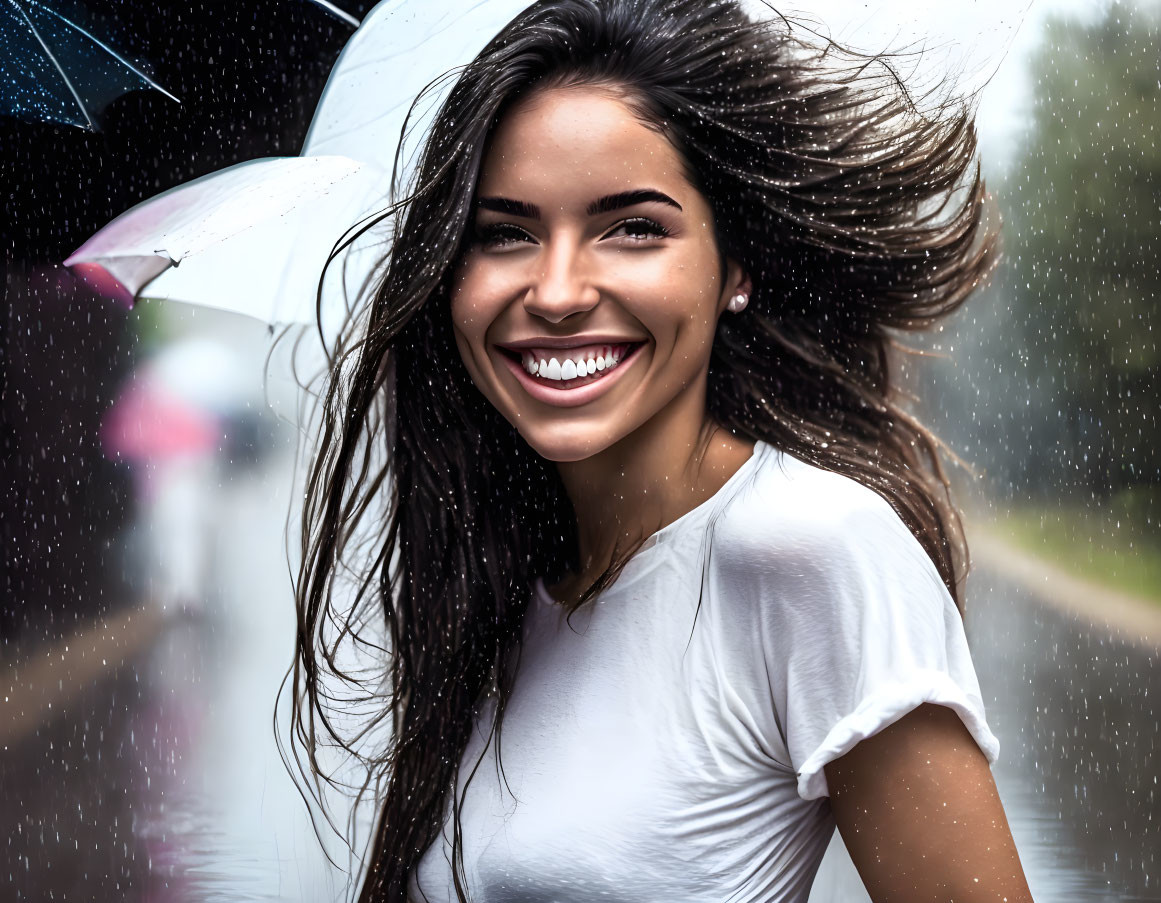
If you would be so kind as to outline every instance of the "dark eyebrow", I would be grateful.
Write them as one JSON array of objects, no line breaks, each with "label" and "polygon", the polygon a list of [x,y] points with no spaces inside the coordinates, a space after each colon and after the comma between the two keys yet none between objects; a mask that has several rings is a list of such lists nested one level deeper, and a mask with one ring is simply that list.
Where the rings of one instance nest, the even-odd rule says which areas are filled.
[{"label": "dark eyebrow", "polygon": [[476,201],[479,208],[523,218],[540,219],[540,211],[538,206],[521,201],[500,197],[481,197]]},{"label": "dark eyebrow", "polygon": [[682,208],[674,199],[656,189],[638,189],[606,196],[599,199],[588,206],[586,213],[591,216],[611,212],[618,209],[646,202],[654,202],[669,205],[681,212]]},{"label": "dark eyebrow", "polygon": [[[591,203],[586,209],[586,215],[593,216],[642,203],[651,202],[666,204],[681,211],[682,207],[674,199],[656,189],[638,189],[605,196]],[[508,215],[530,219],[539,219],[541,214],[538,206],[521,201],[502,197],[482,197],[477,200],[477,207]]]}]

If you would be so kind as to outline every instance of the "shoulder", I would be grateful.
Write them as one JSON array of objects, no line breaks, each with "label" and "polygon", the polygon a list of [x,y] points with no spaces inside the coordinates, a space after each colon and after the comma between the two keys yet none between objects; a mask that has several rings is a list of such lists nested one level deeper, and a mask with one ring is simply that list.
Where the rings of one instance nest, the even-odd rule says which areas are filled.
[{"label": "shoulder", "polygon": [[860,547],[886,548],[918,542],[885,498],[854,478],[822,468],[767,446],[762,462],[723,509],[715,525],[715,538],[749,559],[764,559],[776,553],[780,557],[817,559],[816,553],[855,551]]},{"label": "shoulder", "polygon": [[724,508],[712,529],[712,558],[717,575],[744,597],[756,592],[769,599],[770,592],[788,596],[788,605],[797,599],[817,609],[820,596],[832,600],[864,595],[870,584],[895,583],[938,596],[946,591],[935,565],[900,516],[882,496],[854,478],[819,467],[767,446],[765,459]]}]

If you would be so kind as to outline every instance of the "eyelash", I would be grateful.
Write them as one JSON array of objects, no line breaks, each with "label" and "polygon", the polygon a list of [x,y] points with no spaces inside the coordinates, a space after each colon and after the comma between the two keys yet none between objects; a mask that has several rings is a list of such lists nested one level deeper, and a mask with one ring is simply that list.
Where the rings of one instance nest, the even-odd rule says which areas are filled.
[{"label": "eyelash", "polygon": [[[478,226],[475,231],[475,241],[482,245],[489,245],[501,241],[506,238],[519,240],[530,237],[523,229],[507,223],[497,223]],[[669,229],[654,220],[644,217],[633,217],[618,224],[612,231],[628,227],[640,227],[643,232],[656,238],[665,238],[671,234]],[[651,239],[634,239],[644,244]]]}]

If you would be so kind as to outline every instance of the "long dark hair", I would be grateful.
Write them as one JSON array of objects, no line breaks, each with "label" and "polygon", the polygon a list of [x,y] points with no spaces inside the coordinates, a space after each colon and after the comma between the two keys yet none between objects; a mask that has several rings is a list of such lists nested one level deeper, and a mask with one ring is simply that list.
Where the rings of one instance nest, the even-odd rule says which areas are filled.
[{"label": "long dark hair", "polygon": [[[935,437],[905,410],[890,376],[897,331],[922,329],[957,308],[988,273],[997,255],[997,233],[985,214],[970,102],[920,109],[885,60],[844,52],[776,15],[756,24],[731,0],[540,0],[511,22],[460,75],[436,116],[407,197],[391,208],[393,246],[373,298],[335,347],[303,515],[295,694],[295,739],[306,751],[311,774],[325,778],[317,752],[328,743],[356,751],[369,776],[362,788],[379,805],[360,900],[402,901],[419,855],[436,840],[451,796],[455,887],[465,901],[457,778],[470,727],[486,697],[495,696],[497,736],[518,660],[522,623],[537,575],[550,583],[578,567],[578,545],[572,507],[553,464],[536,454],[475,388],[452,340],[448,286],[468,234],[471,205],[487,138],[504,111],[534,87],[565,84],[616,85],[645,122],[667,134],[714,211],[720,251],[742,265],[754,283],[748,310],[719,322],[708,377],[708,414],[724,429],[864,483],[891,503],[929,554],[958,606],[967,551]],[[329,680],[337,677],[366,716],[357,744],[341,729]],[[347,641],[379,654],[381,675],[343,669],[338,650]],[[579,608],[611,583],[633,550],[626,550],[571,609]],[[344,566],[359,577],[354,604],[336,602],[335,583]],[[356,527],[374,544],[350,564]]]}]

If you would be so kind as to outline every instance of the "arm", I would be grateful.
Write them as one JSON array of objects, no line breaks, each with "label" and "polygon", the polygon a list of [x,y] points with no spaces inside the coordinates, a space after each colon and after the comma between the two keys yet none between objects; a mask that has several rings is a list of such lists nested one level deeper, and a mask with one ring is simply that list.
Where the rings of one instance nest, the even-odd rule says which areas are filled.
[{"label": "arm", "polygon": [[946,706],[923,704],[824,767],[831,805],[839,831],[873,901],[984,903],[1031,903],[1032,899],[987,760],[955,712]]}]

